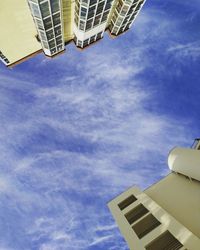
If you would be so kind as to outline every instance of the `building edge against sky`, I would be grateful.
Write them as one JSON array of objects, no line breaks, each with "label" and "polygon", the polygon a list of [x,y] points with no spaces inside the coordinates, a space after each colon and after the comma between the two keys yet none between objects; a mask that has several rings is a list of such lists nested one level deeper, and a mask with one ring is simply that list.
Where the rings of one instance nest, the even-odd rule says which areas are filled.
[{"label": "building edge against sky", "polygon": [[63,0],[2,0],[0,3],[0,22],[1,28],[0,51],[0,59],[6,66],[11,67],[43,51],[46,56],[52,57],[64,51],[66,46],[69,42],[73,41],[78,48],[82,49],[99,40],[104,37],[104,33],[107,29],[112,37],[118,36],[128,30],[132,25],[135,19],[145,2],[144,0]]},{"label": "building edge against sky", "polygon": [[109,208],[118,225],[121,232],[129,246],[130,250],[174,250],[178,249],[183,250],[200,250],[200,169],[200,140],[196,138],[192,148],[181,148],[177,147],[170,151],[168,158],[168,164],[171,171],[167,176],[143,191],[136,187],[132,187],[108,203]]}]

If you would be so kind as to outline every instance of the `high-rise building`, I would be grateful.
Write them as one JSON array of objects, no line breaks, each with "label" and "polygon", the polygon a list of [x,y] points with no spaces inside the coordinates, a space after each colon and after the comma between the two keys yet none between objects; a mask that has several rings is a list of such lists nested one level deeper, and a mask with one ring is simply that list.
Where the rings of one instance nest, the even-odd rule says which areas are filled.
[{"label": "high-rise building", "polygon": [[196,138],[192,148],[182,148],[176,147],[169,153],[168,160],[168,164],[171,171],[168,175],[147,189],[143,191],[136,187],[132,187],[108,203],[111,212],[117,223],[122,234],[127,242],[130,249],[135,250],[200,250],[200,150],[200,140]]},{"label": "high-rise building", "polygon": [[103,38],[105,30],[109,30],[112,36],[116,36],[124,32],[129,29],[143,5],[145,0],[62,0],[2,0],[0,3],[0,23],[1,27],[0,50],[0,60],[6,65],[11,67],[34,55],[43,51],[46,56],[52,57],[64,51],[66,46],[69,42],[74,41],[75,45],[81,49]]}]

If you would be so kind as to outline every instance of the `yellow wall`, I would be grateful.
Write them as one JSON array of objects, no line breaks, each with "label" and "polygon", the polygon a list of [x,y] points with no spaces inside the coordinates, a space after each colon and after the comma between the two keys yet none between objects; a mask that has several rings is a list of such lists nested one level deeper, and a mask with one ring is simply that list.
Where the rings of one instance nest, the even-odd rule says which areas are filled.
[{"label": "yellow wall", "polygon": [[4,55],[8,58],[11,63],[14,63],[21,59],[30,55],[36,52],[41,49],[41,45],[36,39],[37,32],[26,0],[0,0],[0,18],[1,28],[0,45],[0,49]]},{"label": "yellow wall", "polygon": [[64,39],[66,43],[72,39],[73,39],[73,25],[72,27],[73,21],[73,13],[74,5],[75,1],[71,0],[62,0],[63,17],[64,31]]}]

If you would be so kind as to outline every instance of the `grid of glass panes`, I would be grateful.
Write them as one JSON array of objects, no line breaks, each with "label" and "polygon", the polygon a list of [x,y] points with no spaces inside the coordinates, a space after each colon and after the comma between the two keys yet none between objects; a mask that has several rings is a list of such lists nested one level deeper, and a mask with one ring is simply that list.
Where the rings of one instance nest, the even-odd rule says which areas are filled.
[{"label": "grid of glass panes", "polygon": [[83,41],[79,40],[75,37],[74,39],[75,43],[77,46],[77,47],[84,48],[91,44],[92,43],[93,43],[101,39],[103,35],[104,32],[102,31],[98,33],[95,35],[91,36],[91,37],[86,39]]},{"label": "grid of glass panes", "polygon": [[114,0],[76,0],[75,9],[75,15],[74,19],[75,23],[79,30],[84,32],[89,30],[107,21],[109,13],[111,8],[112,2]]},{"label": "grid of glass panes", "polygon": [[109,28],[111,32],[111,34],[117,35],[129,29],[143,5],[145,0],[132,0],[134,1],[128,0],[119,0],[114,12],[112,16],[111,23]]},{"label": "grid of glass panes", "polygon": [[6,65],[10,63],[10,62],[6,56],[1,52],[3,51],[0,51],[0,60],[4,62],[3,63],[7,64]]},{"label": "grid of glass panes", "polygon": [[53,55],[63,50],[64,50],[64,41],[62,29],[61,6],[61,1],[59,0],[28,0],[30,7],[38,32],[39,36],[42,46],[44,49],[49,50],[49,55]]}]

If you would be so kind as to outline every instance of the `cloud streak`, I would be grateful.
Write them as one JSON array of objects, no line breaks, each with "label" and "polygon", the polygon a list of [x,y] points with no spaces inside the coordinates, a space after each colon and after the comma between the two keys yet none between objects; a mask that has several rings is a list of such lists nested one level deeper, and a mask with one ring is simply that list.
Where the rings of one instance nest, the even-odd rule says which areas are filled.
[{"label": "cloud streak", "polygon": [[[111,43],[106,37],[99,46],[95,46],[81,54],[79,58],[77,52],[73,50],[69,53],[69,58],[61,57],[53,62],[42,62],[40,57],[31,62],[31,73],[27,67],[22,76],[20,68],[8,76],[3,72],[0,85],[0,115],[1,119],[0,138],[1,142],[0,147],[1,152],[0,159],[1,170],[0,181],[0,212],[1,216],[0,231],[0,246],[16,250],[38,249],[43,250],[96,250],[100,249],[117,250],[127,250],[126,244],[123,240],[106,206],[107,202],[128,187],[135,184],[142,188],[146,187],[168,172],[165,161],[168,151],[175,145],[187,145],[193,135],[190,130],[189,121],[183,118],[178,121],[168,114],[163,114],[158,107],[159,94],[158,90],[159,86],[156,81],[152,83],[151,75],[148,70],[156,66],[156,72],[165,72],[165,67],[156,62],[155,51],[166,46],[165,38],[170,35],[171,24],[164,17],[161,22],[160,13],[153,10],[153,16],[149,16],[145,13],[135,29],[135,33],[129,33],[125,38],[119,38],[117,45],[113,40],[113,48],[109,47]],[[170,41],[160,54],[170,54],[177,46],[173,48]],[[154,16],[152,35],[145,34]],[[160,43],[152,53],[152,48],[159,35]],[[148,45],[145,41],[149,38]],[[54,68],[50,71],[52,64]],[[168,29],[162,31],[164,27]]]}]

